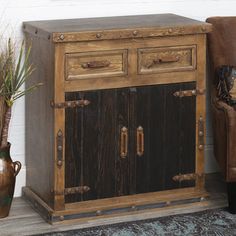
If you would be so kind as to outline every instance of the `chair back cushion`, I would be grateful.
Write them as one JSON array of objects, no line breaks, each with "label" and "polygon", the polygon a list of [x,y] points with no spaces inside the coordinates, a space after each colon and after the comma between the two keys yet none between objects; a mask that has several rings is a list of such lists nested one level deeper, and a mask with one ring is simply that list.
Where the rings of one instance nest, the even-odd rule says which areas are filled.
[{"label": "chair back cushion", "polygon": [[210,62],[211,78],[213,79],[212,83],[216,86],[218,83],[217,68],[223,65],[227,65],[236,66],[236,17],[232,16],[233,17],[211,17],[205,20],[213,25],[212,30],[208,35],[208,46]]}]

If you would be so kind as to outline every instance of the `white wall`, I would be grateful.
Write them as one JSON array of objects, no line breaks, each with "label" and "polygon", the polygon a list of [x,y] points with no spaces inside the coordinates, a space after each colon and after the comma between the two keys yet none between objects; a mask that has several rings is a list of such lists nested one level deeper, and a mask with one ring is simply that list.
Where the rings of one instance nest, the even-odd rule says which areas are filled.
[{"label": "white wall", "polygon": [[[232,0],[0,0],[0,31],[6,39],[9,35],[17,40],[23,39],[22,29],[21,29],[23,21],[52,19],[77,18],[108,16],[129,15],[167,13],[173,13],[199,20],[205,21],[206,18],[210,16],[223,15],[235,15],[236,1]],[[24,128],[24,99],[20,99],[15,105],[13,112],[13,118],[11,122],[10,133],[10,141],[12,144],[11,155],[14,160],[22,161],[23,167],[17,178],[15,196],[21,196],[21,188],[25,183],[25,170],[26,170],[24,158],[25,151],[24,146],[24,137],[25,133]],[[217,170],[217,166],[212,156],[212,140],[208,127],[206,151],[206,172],[212,172]]]}]

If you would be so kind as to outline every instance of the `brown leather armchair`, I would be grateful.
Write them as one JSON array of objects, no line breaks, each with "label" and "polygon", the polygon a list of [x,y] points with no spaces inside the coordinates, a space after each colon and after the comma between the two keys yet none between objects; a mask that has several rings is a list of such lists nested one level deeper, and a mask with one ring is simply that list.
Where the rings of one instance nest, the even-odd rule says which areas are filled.
[{"label": "brown leather armchair", "polygon": [[236,214],[236,109],[222,101],[217,97],[216,88],[218,82],[218,78],[216,74],[218,67],[224,65],[229,65],[236,66],[236,17],[209,17],[206,21],[212,24],[213,28],[212,32],[208,34],[208,46],[210,69],[211,99],[212,118],[214,146],[214,154],[222,171],[222,172],[227,183],[229,206],[229,212]]}]

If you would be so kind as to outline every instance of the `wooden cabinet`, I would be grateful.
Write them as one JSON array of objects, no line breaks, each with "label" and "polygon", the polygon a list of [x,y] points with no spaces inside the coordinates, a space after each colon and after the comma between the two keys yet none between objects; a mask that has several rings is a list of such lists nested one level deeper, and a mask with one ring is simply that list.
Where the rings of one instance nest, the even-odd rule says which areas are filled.
[{"label": "wooden cabinet", "polygon": [[33,202],[35,206],[49,222],[108,216],[112,214],[129,214],[134,211],[145,211],[178,204],[199,201],[207,195],[204,189],[204,157],[203,153],[205,134],[204,126],[205,118],[205,34],[211,29],[208,24],[170,14],[157,15],[103,18],[29,22],[23,23],[28,45],[32,44],[31,60],[37,68],[27,86],[39,81],[44,83],[42,87],[26,97],[26,144],[27,185],[24,189],[24,195]]}]

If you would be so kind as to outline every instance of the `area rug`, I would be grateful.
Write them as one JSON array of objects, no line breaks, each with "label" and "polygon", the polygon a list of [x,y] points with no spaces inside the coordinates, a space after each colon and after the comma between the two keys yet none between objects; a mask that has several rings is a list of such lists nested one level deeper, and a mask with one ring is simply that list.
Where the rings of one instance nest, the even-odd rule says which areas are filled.
[{"label": "area rug", "polygon": [[116,224],[96,227],[84,229],[74,230],[63,232],[58,232],[42,234],[40,235],[49,236],[157,236],[186,236],[231,236],[236,235],[236,215],[233,215],[227,212],[226,209],[216,209],[214,210],[208,210],[200,212],[194,213],[184,214],[153,219],[137,221],[133,222]]}]

